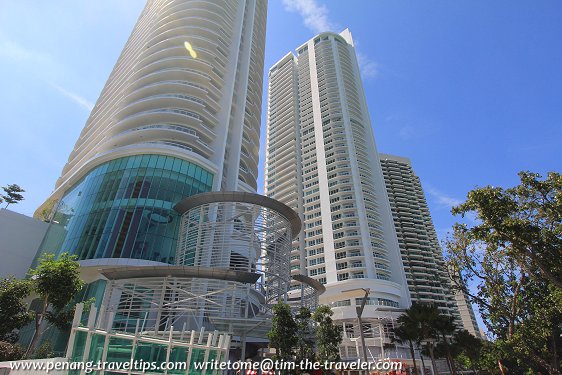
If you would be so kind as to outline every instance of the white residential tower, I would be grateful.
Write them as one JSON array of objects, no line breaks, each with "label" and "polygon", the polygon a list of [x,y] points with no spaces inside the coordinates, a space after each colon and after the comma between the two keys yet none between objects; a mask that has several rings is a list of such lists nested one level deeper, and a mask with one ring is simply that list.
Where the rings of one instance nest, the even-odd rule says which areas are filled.
[{"label": "white residential tower", "polygon": [[368,289],[368,300],[363,315],[369,357],[382,356],[393,316],[411,304],[388,199],[364,94],[351,33],[346,30],[340,34],[323,32],[296,49],[298,54],[289,53],[270,68],[269,77],[265,180],[265,194],[288,205],[299,213],[305,225],[304,232],[293,244],[291,267],[293,274],[306,271],[309,276],[326,285],[326,291],[320,298],[320,303],[329,304],[334,308],[334,318],[345,327],[345,337],[341,352],[344,358],[358,357],[356,338],[360,329],[356,325],[356,309]]}]

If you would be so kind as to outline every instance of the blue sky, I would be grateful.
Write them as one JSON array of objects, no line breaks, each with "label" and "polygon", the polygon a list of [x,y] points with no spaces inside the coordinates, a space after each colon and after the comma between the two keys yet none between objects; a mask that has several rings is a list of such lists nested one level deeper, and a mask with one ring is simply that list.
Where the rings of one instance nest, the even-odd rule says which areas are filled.
[{"label": "blue sky", "polygon": [[[348,26],[355,38],[360,58],[366,94],[379,151],[410,157],[422,181],[438,233],[443,236],[455,220],[449,213],[451,205],[461,202],[469,189],[488,184],[506,186],[517,184],[517,171],[529,170],[543,173],[554,170],[560,171],[562,151],[562,1],[490,1],[314,0],[270,0],[269,5],[265,70],[288,52],[323,30],[340,31]],[[0,0],[0,138],[2,142],[2,165],[0,169],[0,185],[16,182],[27,190],[25,201],[10,208],[30,216],[52,190],[55,182],[144,4],[144,0],[60,0],[53,2],[26,0]],[[262,130],[262,163],[264,134]]]}]

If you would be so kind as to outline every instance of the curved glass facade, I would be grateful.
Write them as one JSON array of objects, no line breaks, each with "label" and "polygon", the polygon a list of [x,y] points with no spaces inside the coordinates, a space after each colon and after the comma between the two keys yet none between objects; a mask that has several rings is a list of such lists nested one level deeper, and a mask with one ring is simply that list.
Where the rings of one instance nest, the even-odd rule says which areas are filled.
[{"label": "curved glass facade", "polygon": [[96,167],[66,193],[59,203],[52,220],[53,224],[49,230],[41,248],[41,252],[69,253],[77,256],[79,260],[105,258],[130,258],[156,261],[166,263],[173,263],[176,249],[180,217],[173,209],[174,205],[182,199],[200,193],[211,191],[213,176],[210,172],[195,164],[174,157],[159,155],[137,155],[113,160]]}]

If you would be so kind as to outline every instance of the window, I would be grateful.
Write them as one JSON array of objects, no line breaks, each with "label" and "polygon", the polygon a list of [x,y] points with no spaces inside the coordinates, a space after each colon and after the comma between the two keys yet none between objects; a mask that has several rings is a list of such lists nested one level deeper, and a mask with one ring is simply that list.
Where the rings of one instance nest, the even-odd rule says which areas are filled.
[{"label": "window", "polygon": [[307,246],[313,246],[318,244],[322,244],[323,242],[323,238],[319,238],[315,239],[312,240],[308,241],[307,242]]},{"label": "window", "polygon": [[337,263],[336,265],[336,269],[339,270],[340,270],[344,269],[348,267],[348,263],[346,262],[340,262],[342,263]]},{"label": "window", "polygon": [[326,272],[325,267],[320,267],[318,268],[309,270],[309,276],[315,276],[319,274],[325,274]]},{"label": "window", "polygon": [[350,299],[348,299],[344,300],[336,301],[331,304],[333,306],[331,307],[336,307],[351,306],[351,302]]},{"label": "window", "polygon": [[354,328],[352,323],[344,323],[344,331],[345,335],[349,338],[353,338],[355,337]]},{"label": "window", "polygon": [[323,264],[325,262],[325,258],[324,257],[320,257],[315,259],[310,259],[308,262],[308,266],[312,266],[320,264]]},{"label": "window", "polygon": [[341,259],[346,258],[347,254],[344,250],[343,252],[336,252],[335,254],[335,258],[337,259]]},{"label": "window", "polygon": [[308,256],[312,256],[325,253],[324,252],[324,248],[323,247],[319,247],[319,248],[308,250]]}]

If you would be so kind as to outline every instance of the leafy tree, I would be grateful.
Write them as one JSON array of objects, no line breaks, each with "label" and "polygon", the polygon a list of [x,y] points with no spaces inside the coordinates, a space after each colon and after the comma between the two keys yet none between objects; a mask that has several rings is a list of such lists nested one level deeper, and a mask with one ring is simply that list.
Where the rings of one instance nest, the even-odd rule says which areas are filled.
[{"label": "leafy tree", "polygon": [[[469,295],[472,302],[477,304],[488,330],[497,338],[494,344],[501,359],[515,367],[528,368],[550,374],[560,374],[560,356],[561,352],[560,327],[562,323],[562,175],[550,172],[545,180],[537,174],[522,171],[519,175],[521,181],[520,185],[506,189],[490,186],[476,189],[468,193],[467,201],[453,209],[453,213],[464,216],[469,213],[475,214],[475,225],[455,224],[452,236],[447,242],[447,255],[456,287]],[[477,292],[473,293],[463,285],[476,285]]]},{"label": "leafy tree", "polygon": [[454,344],[457,348],[459,352],[457,358],[466,368],[470,368],[475,374],[479,373],[478,369],[480,365],[480,361],[483,344],[482,341],[471,334],[466,330],[460,330],[455,333],[454,340]]},{"label": "leafy tree", "polygon": [[285,361],[291,361],[293,358],[294,348],[297,343],[297,325],[292,315],[290,306],[280,301],[273,307],[272,327],[267,336],[270,341],[269,346],[276,349],[276,358]]},{"label": "leafy tree", "polygon": [[339,351],[339,347],[343,339],[343,327],[334,324],[332,318],[333,312],[330,307],[326,305],[322,305],[317,308],[312,315],[312,319],[316,322],[316,340],[317,360],[321,362],[337,362],[340,360]]},{"label": "leafy tree", "polygon": [[5,196],[4,194],[0,195],[0,203],[4,201],[7,203],[6,206],[7,207],[11,204],[15,204],[24,199],[23,195],[19,193],[22,193],[26,191],[19,186],[20,185],[15,184],[11,184],[6,186],[2,187],[5,193]]},{"label": "leafy tree", "polygon": [[34,217],[41,220],[49,223],[52,218],[53,211],[57,204],[58,204],[58,200],[54,199],[48,199],[46,202],[41,205],[34,215]]},{"label": "leafy tree", "polygon": [[0,362],[7,361],[14,361],[22,359],[24,357],[25,349],[20,346],[16,344],[4,341],[0,341]]},{"label": "leafy tree", "polygon": [[35,359],[49,358],[53,358],[55,355],[53,348],[53,347],[50,341],[45,341],[37,350],[34,354],[33,357]]},{"label": "leafy tree", "polygon": [[527,360],[520,358],[519,359],[508,344],[507,346],[504,340],[497,340],[493,342],[487,341],[483,341],[482,349],[480,354],[479,365],[484,374],[502,375],[498,365],[498,360],[500,360],[505,370],[505,374],[520,374],[533,375],[537,374],[539,370]]},{"label": "leafy tree", "polygon": [[12,335],[13,331],[18,329],[33,321],[33,314],[28,311],[27,305],[23,299],[29,295],[31,291],[31,286],[29,281],[16,279],[11,277],[0,280],[0,341],[17,341],[17,334],[15,337]]},{"label": "leafy tree", "polygon": [[313,340],[314,334],[312,331],[312,323],[311,319],[312,315],[309,309],[305,307],[301,307],[298,311],[294,318],[297,328],[296,337],[297,335],[296,352],[296,363],[307,359],[310,361],[314,361],[314,344]]},{"label": "leafy tree", "polygon": [[35,331],[27,351],[26,356],[33,352],[43,333],[42,326],[43,321],[46,320],[60,328],[65,326],[60,319],[71,319],[73,312],[69,313],[69,309],[73,310],[73,307],[67,306],[72,303],[75,296],[82,288],[85,283],[80,279],[79,270],[79,265],[74,256],[64,253],[56,260],[53,254],[46,254],[40,260],[36,269],[30,272],[31,277],[33,281],[33,289],[40,297],[42,302],[40,311],[36,312],[35,327]]}]

